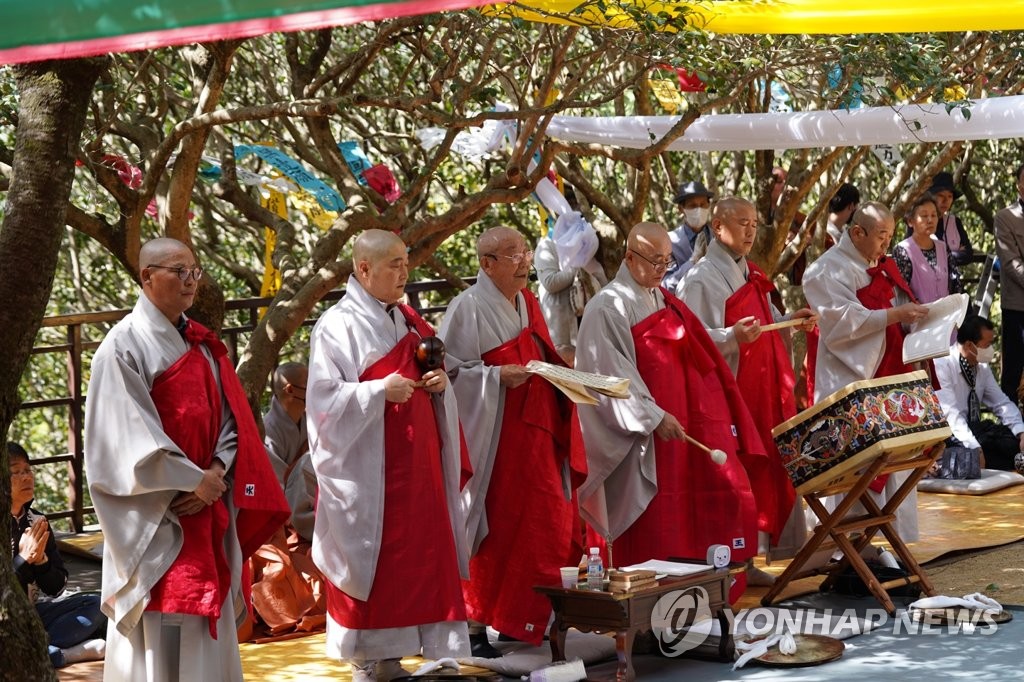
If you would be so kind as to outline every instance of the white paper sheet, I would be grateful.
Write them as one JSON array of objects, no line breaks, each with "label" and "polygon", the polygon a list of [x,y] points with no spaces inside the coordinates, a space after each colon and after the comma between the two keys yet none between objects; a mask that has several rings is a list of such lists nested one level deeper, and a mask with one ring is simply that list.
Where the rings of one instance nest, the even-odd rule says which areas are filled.
[{"label": "white paper sheet", "polygon": [[951,335],[955,327],[959,326],[965,318],[969,300],[968,295],[960,293],[947,296],[925,305],[930,310],[927,316],[911,326],[911,330],[904,340],[903,351],[903,362],[907,364],[933,358],[946,356],[949,351]]},{"label": "white paper sheet", "polygon": [[671,576],[684,576],[696,574],[710,570],[714,568],[705,564],[701,564],[683,563],[652,559],[639,564],[622,567],[618,570],[628,571],[629,570],[652,570],[659,574],[663,574]]}]

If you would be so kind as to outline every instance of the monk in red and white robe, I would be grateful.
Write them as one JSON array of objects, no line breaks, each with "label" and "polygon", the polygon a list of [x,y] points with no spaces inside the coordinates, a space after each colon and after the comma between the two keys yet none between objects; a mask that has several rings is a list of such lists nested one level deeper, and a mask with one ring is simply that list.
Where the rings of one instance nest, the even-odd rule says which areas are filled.
[{"label": "monk in red and white robe", "polygon": [[[852,224],[843,234],[838,244],[827,251],[807,269],[804,279],[804,291],[809,305],[820,317],[820,339],[817,352],[815,382],[815,402],[825,399],[833,393],[856,381],[889,376],[914,370],[902,362],[904,332],[901,326],[917,321],[926,315],[928,309],[915,303],[894,262],[885,257],[895,229],[895,222],[889,209],[875,201],[861,206],[854,214]],[[905,542],[918,540],[916,490],[906,498],[897,511],[896,529]],[[896,490],[906,477],[907,473],[897,473],[888,477],[878,497],[880,505]]]},{"label": "monk in red and white robe", "polygon": [[703,323],[735,375],[768,454],[767,465],[762,471],[748,471],[758,506],[758,527],[761,534],[761,548],[777,558],[793,556],[806,537],[802,508],[772,437],[772,428],[797,414],[794,389],[796,382],[789,350],[789,329],[761,333],[761,326],[793,318],[807,320],[800,327],[805,330],[813,329],[816,317],[808,308],[784,316],[771,304],[770,295],[776,289],[762,270],[746,258],[752,248],[757,229],[757,213],[752,203],[738,197],[726,197],[715,204],[711,225],[715,236],[704,259],[689,271],[680,289],[681,298]]},{"label": "monk in red and white robe", "polygon": [[343,298],[320,318],[312,334],[306,395],[310,451],[319,486],[313,534],[313,558],[327,579],[327,655],[352,662],[355,680],[388,679],[402,673],[397,659],[422,653],[427,658],[466,656],[469,650],[460,578],[468,573],[468,554],[460,489],[470,474],[461,445],[456,403],[443,368],[425,372],[415,361],[417,345],[434,332],[413,309],[400,303],[408,275],[407,247],[396,234],[370,229],[354,240],[353,269]]},{"label": "monk in red and white robe", "polygon": [[110,619],[104,679],[160,682],[183,679],[242,680],[235,621],[245,617],[241,565],[288,517],[288,506],[271,467],[245,395],[224,348],[216,336],[183,314],[191,305],[201,272],[188,246],[170,238],[148,241],[139,252],[143,293],[131,313],[109,332],[93,359],[86,412],[85,466],[92,498],[104,535],[102,609]]},{"label": "monk in red and white robe", "polygon": [[[757,510],[747,471],[762,469],[766,464],[765,449],[734,377],[698,318],[677,298],[659,286],[672,252],[666,229],[656,223],[642,223],[634,227],[627,240],[627,254],[614,280],[593,298],[583,315],[577,351],[577,369],[630,379],[630,398],[623,400],[602,398],[599,406],[578,410],[590,473],[579,493],[582,515],[598,533],[613,540],[614,562],[620,566],[668,556],[703,559],[710,544],[731,546],[733,559],[743,561],[755,555],[757,547]],[[721,466],[683,438],[684,432],[709,446],[726,452],[726,462]],[[733,601],[741,595],[746,581],[741,577],[729,592]]]},{"label": "monk in red and white robe", "polygon": [[464,591],[468,615],[475,622],[473,636],[475,655],[493,654],[479,624],[491,625],[505,635],[537,644],[541,643],[551,612],[549,600],[532,589],[536,585],[559,585],[559,567],[578,564],[582,551],[579,515],[573,491],[583,478],[586,463],[580,450],[571,447],[572,405],[544,379],[527,373],[524,367],[531,359],[561,365],[561,360],[551,341],[536,298],[526,289],[532,257],[520,232],[500,226],[487,231],[478,239],[479,270],[477,283],[458,295],[450,304],[439,332],[448,349],[449,370],[457,373],[453,381],[474,473],[465,494],[469,514],[468,534],[474,553]]}]

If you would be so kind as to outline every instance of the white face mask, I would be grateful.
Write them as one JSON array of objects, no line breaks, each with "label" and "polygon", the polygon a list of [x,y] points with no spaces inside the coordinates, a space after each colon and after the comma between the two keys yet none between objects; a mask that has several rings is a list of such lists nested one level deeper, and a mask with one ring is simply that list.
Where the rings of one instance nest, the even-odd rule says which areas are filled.
[{"label": "white face mask", "polygon": [[710,208],[698,207],[696,208],[692,208],[684,209],[685,222],[691,227],[700,228],[707,224],[710,213]]},{"label": "white face mask", "polygon": [[976,358],[978,363],[987,364],[993,361],[995,353],[994,349],[992,346],[985,348],[976,347]]}]

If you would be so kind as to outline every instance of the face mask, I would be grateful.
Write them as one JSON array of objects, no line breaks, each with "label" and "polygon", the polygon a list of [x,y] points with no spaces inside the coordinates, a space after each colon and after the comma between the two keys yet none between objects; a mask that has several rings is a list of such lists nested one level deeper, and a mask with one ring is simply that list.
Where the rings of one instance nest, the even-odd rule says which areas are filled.
[{"label": "face mask", "polygon": [[990,346],[986,348],[977,348],[976,353],[976,358],[978,363],[987,364],[993,361],[995,353],[994,348]]},{"label": "face mask", "polygon": [[707,224],[710,212],[710,208],[697,207],[699,208],[692,208],[684,209],[684,215],[687,224],[693,227],[702,227]]}]

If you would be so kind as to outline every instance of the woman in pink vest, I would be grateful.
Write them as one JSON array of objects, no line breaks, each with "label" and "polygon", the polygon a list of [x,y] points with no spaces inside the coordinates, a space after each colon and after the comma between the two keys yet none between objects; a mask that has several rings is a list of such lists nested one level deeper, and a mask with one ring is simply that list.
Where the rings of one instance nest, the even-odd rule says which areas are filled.
[{"label": "woman in pink vest", "polygon": [[962,283],[959,271],[946,244],[934,238],[938,222],[938,210],[935,198],[926,192],[911,204],[905,218],[911,232],[910,236],[893,247],[893,257],[901,273],[919,302],[923,304],[932,302],[950,294],[962,292]]}]

